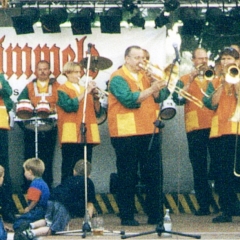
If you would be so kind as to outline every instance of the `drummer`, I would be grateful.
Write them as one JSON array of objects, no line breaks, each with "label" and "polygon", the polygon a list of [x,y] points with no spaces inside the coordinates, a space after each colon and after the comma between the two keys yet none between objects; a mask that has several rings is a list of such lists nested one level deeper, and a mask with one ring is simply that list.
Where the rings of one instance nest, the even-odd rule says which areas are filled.
[{"label": "drummer", "polygon": [[[57,89],[60,85],[55,78],[50,78],[51,72],[50,67],[50,63],[44,60],[40,60],[36,66],[36,78],[27,85],[20,94],[17,100],[19,101],[24,99],[30,100],[36,110],[37,105],[42,101],[46,101],[50,104],[50,108],[51,114],[56,114]],[[52,164],[53,160],[54,150],[56,143],[57,129],[55,125],[48,131],[42,131],[39,127],[38,134],[38,157],[44,161],[45,165],[45,171],[43,177],[50,189],[53,181]],[[24,155],[24,159],[28,159],[36,156],[35,141],[35,132],[27,129],[23,127],[24,135],[24,142],[25,148]],[[28,184],[25,182],[23,186],[23,191],[28,190]]]}]

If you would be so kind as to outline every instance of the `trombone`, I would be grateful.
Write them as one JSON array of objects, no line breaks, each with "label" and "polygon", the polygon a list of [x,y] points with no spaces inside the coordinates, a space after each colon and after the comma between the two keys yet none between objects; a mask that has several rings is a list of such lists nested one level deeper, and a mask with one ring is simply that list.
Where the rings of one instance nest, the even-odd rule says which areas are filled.
[{"label": "trombone", "polygon": [[173,93],[174,91],[184,98],[192,102],[198,106],[198,107],[203,108],[204,104],[203,105],[202,101],[188,93],[188,92],[176,86],[178,78],[178,68],[176,65],[172,66],[172,64],[170,64],[163,70],[146,60],[144,65],[140,63],[139,66],[141,68],[146,72],[150,73],[152,78],[155,80],[163,80],[167,82],[167,86],[170,92]]},{"label": "trombone", "polygon": [[202,108],[204,107],[204,105],[202,101],[190,94],[186,91],[185,91],[179,87],[177,85],[175,88],[175,92],[177,93],[184,98],[192,102],[199,107]]}]

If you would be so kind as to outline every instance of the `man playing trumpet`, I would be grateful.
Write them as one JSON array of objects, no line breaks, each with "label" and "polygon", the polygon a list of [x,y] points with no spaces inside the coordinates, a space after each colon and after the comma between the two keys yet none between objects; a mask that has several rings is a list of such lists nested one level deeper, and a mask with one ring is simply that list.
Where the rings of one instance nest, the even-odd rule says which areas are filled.
[{"label": "man playing trumpet", "polygon": [[[209,151],[211,159],[212,161],[214,154],[214,149],[213,142],[209,138],[211,123],[213,112],[206,108],[203,108],[194,102],[181,96],[181,89],[179,93],[175,92],[173,94],[173,100],[178,105],[184,105],[185,128],[187,136],[189,156],[192,166],[193,172],[194,188],[197,200],[199,205],[199,209],[195,213],[196,216],[202,216],[210,214],[209,208],[213,198],[211,190],[208,183],[208,169],[207,152]],[[182,89],[190,95],[200,99],[203,97],[203,91],[206,91],[208,81],[204,77],[199,74],[198,66],[202,65],[207,67],[208,62],[208,58],[206,50],[201,48],[196,48],[193,53],[192,60],[194,68],[190,73],[185,75],[177,82],[177,88]]]},{"label": "man playing trumpet", "polygon": [[234,72],[238,72],[238,73],[235,77],[235,84],[229,73],[229,65],[232,69],[233,64],[237,64],[239,58],[239,54],[233,47],[227,47],[220,54],[220,63],[223,70],[224,70],[220,77],[209,83],[206,94],[203,99],[205,105],[210,109],[214,110],[211,127],[210,137],[214,142],[215,147],[218,154],[215,160],[216,162],[215,166],[216,170],[216,179],[219,185],[218,193],[219,195],[219,204],[222,210],[222,214],[212,219],[213,224],[214,223],[232,222],[232,216],[237,213],[235,208],[238,203],[238,197],[234,190],[234,163],[239,157],[240,143],[235,136],[240,134],[239,127],[239,114],[238,109],[239,105],[239,70],[236,66]]},{"label": "man playing trumpet", "polygon": [[[84,146],[87,145],[87,159],[90,163],[92,159],[92,153],[93,147],[100,144],[100,136],[96,116],[101,114],[101,106],[99,101],[98,92],[96,89],[96,83],[93,81],[89,81],[87,87],[80,84],[80,78],[82,69],[80,64],[76,62],[67,62],[63,67],[63,75],[65,75],[68,80],[58,88],[58,100],[57,104],[58,116],[58,135],[61,146],[62,158],[62,173],[61,177],[62,183],[68,176],[72,176],[75,163],[80,159],[84,159],[85,155]],[[84,134],[84,127],[81,123],[86,123],[86,137]],[[84,113],[84,104],[86,104],[86,110]],[[84,98],[87,91],[86,99]]]}]

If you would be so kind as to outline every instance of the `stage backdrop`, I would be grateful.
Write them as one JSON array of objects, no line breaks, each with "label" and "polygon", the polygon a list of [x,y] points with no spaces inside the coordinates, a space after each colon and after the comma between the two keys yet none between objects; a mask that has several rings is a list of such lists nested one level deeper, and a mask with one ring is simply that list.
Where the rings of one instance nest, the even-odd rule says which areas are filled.
[{"label": "stage backdrop", "polygon": [[[61,84],[66,80],[61,74],[62,66],[68,61],[75,61],[80,62],[86,55],[89,43],[93,44],[91,51],[92,55],[103,57],[112,61],[112,66],[108,69],[97,71],[93,73],[93,78],[101,89],[105,89],[111,73],[124,63],[124,52],[126,48],[132,45],[138,45],[146,49],[150,52],[150,58],[151,62],[158,65],[163,68],[169,64],[175,57],[175,53],[172,45],[176,39],[175,35],[173,39],[165,37],[167,36],[165,27],[159,29],[149,28],[144,29],[136,28],[121,29],[121,34],[105,34],[101,33],[100,28],[93,28],[91,35],[73,35],[71,29],[66,27],[61,29],[61,33],[47,34],[43,34],[41,28],[35,26],[33,34],[16,35],[14,28],[10,27],[4,28],[0,28],[0,71],[4,73],[6,78],[13,89],[13,94],[12,98],[15,102],[19,94],[28,82],[35,78],[34,72],[36,64],[41,58],[50,61],[51,65],[52,76],[57,78]],[[165,127],[162,134],[163,140],[164,183],[165,192],[192,191],[192,174],[187,152],[186,138],[184,128],[182,108],[177,108],[177,114],[174,119],[165,122]],[[109,192],[109,177],[112,172],[116,172],[115,161],[115,156],[109,138],[107,126],[106,122],[100,126],[101,140],[101,145],[94,148],[93,159],[93,168],[92,177],[96,185],[97,192]],[[19,190],[21,184],[23,179],[22,172],[22,164],[24,160],[23,153],[23,135],[14,118],[15,112],[12,112],[12,128],[9,135],[9,145],[11,174],[15,190]],[[61,158],[61,152],[57,141],[54,160],[54,185],[58,184],[60,180]]]}]

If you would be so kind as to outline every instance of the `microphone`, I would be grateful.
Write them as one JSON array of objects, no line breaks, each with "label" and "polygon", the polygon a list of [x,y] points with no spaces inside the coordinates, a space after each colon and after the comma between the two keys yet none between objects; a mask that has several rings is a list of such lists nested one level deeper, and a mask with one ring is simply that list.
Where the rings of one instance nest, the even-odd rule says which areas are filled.
[{"label": "microphone", "polygon": [[90,54],[92,46],[93,46],[90,42],[88,45],[88,53]]},{"label": "microphone", "polygon": [[176,61],[180,64],[181,60],[179,55],[178,46],[176,43],[173,43],[173,49],[174,47],[176,57],[175,60]]}]

